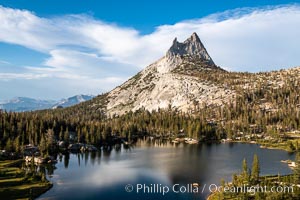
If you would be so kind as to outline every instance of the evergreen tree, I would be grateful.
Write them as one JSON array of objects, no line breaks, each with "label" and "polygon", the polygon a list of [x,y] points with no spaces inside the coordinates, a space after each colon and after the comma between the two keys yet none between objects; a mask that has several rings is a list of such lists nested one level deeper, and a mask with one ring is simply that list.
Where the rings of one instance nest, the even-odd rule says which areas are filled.
[{"label": "evergreen tree", "polygon": [[63,127],[61,125],[59,135],[59,140],[63,140],[64,138]]},{"label": "evergreen tree", "polygon": [[70,139],[69,131],[68,127],[67,127],[64,133],[64,134],[63,138],[65,142],[69,143],[69,137]]},{"label": "evergreen tree", "polygon": [[248,182],[249,177],[248,170],[247,160],[244,158],[242,164],[242,174],[243,182]]},{"label": "evergreen tree", "polygon": [[297,152],[295,159],[296,168],[295,166],[294,170],[294,180],[295,184],[300,184],[300,152]]},{"label": "evergreen tree", "polygon": [[259,180],[260,169],[258,156],[255,153],[253,157],[252,167],[251,176],[253,181],[256,182]]}]

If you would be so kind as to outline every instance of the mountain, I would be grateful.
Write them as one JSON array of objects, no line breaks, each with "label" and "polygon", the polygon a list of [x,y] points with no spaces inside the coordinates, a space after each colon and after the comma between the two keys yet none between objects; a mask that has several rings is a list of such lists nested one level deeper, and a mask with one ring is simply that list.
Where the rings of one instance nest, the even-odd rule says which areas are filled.
[{"label": "mountain", "polygon": [[40,110],[52,108],[63,107],[67,107],[75,105],[88,100],[90,100],[95,96],[89,95],[77,95],[60,101],[48,100],[40,100],[31,98],[23,97],[17,97],[8,101],[0,103],[0,109],[2,109],[8,111],[20,112],[29,111]]},{"label": "mountain", "polygon": [[1,103],[0,105],[0,109],[2,109],[8,111],[22,112],[25,111],[40,110],[49,108],[57,101],[47,100],[40,100],[31,98],[23,97],[17,97],[15,98],[10,100],[6,102]]},{"label": "mountain", "polygon": [[52,108],[66,107],[69,107],[80,103],[83,102],[90,100],[95,97],[92,95],[77,95],[66,99],[64,99],[52,106]]},{"label": "mountain", "polygon": [[150,134],[165,136],[174,135],[183,133],[192,138],[203,141],[226,139],[263,142],[264,146],[273,146],[283,148],[292,152],[298,149],[300,126],[300,67],[267,72],[252,73],[246,72],[228,72],[216,65],[197,35],[193,35],[183,42],[178,42],[176,38],[169,49],[163,57],[146,68],[121,85],[109,92],[99,95],[92,99],[67,108],[45,110],[20,114],[16,113],[6,113],[0,112],[0,116],[4,125],[8,123],[11,126],[5,126],[7,133],[18,133],[16,134],[2,134],[4,143],[9,140],[14,141],[20,138],[25,131],[25,141],[30,141],[34,138],[42,138],[47,130],[56,130],[54,133],[57,138],[61,137],[61,133],[67,130],[80,134],[77,141],[86,143],[107,144],[115,136],[130,138],[141,135]]},{"label": "mountain", "polygon": [[177,109],[184,112],[188,112],[193,110],[195,106],[220,105],[235,97],[235,92],[230,89],[221,86],[208,81],[204,81],[193,75],[198,73],[227,72],[215,64],[205,48],[197,34],[193,33],[188,39],[181,43],[175,38],[172,45],[162,58],[150,65],[123,84],[113,90],[106,95],[106,102],[105,106],[107,114],[123,114],[129,111],[134,111],[142,108],[150,111],[162,108],[170,108]]}]

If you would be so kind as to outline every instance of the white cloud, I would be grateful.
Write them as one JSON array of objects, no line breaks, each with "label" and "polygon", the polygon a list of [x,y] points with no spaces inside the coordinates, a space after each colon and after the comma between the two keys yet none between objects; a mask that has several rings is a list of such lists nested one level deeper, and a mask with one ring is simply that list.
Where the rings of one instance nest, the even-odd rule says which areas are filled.
[{"label": "white cloud", "polygon": [[3,81],[8,81],[12,79],[38,79],[48,77],[50,76],[47,74],[42,74],[26,73],[0,73],[0,79]]},{"label": "white cloud", "polygon": [[[137,30],[100,21],[86,15],[70,15],[51,18],[42,18],[29,11],[0,7],[0,42],[20,45],[43,53],[49,56],[46,60],[35,67],[22,67],[20,74],[7,72],[7,66],[4,74],[1,70],[0,80],[27,79],[40,79],[48,77],[64,79],[65,83],[72,83],[76,80],[81,80],[81,88],[101,88],[98,84],[102,84],[104,80],[110,77],[118,77],[105,88],[110,89],[163,55],[169,47],[175,36],[182,41],[190,36],[192,32],[197,32],[212,57],[217,64],[231,70],[240,71],[263,71],[277,69],[284,67],[298,66],[300,62],[299,40],[300,30],[300,7],[296,5],[289,5],[278,7],[269,7],[257,9],[253,8],[238,9],[214,14],[204,18],[179,22],[173,25],[162,25],[156,28],[154,32],[146,35],[141,35]],[[91,82],[96,85],[91,86]]]},{"label": "white cloud", "polygon": [[8,65],[11,65],[11,63],[4,60],[0,60],[0,65],[6,65],[4,66]]},{"label": "white cloud", "polygon": [[[25,79],[28,77],[13,77],[13,73],[11,79],[6,81],[0,81],[1,95],[5,94],[2,99],[9,99],[17,96],[30,97],[40,99],[54,99],[58,100],[60,99],[69,97],[78,94],[100,94],[104,91],[108,91],[112,85],[116,85],[126,80],[119,77],[109,77],[102,79],[97,79],[83,78],[77,79],[50,77],[37,78],[29,79]],[[3,80],[1,74],[0,76],[0,80]]]},{"label": "white cloud", "polygon": [[60,49],[58,50],[54,50],[50,52],[51,57],[45,61],[44,65],[52,68],[48,68],[49,71],[59,71],[67,73],[71,72],[75,74],[86,75],[84,76],[94,77],[94,76],[103,78],[103,74],[105,76],[115,74],[120,74],[127,71],[127,73],[133,71],[129,69],[134,69],[134,66],[124,63],[120,63],[115,60],[111,60],[105,57],[101,57],[94,53],[87,53],[78,51],[70,50],[66,50]]}]

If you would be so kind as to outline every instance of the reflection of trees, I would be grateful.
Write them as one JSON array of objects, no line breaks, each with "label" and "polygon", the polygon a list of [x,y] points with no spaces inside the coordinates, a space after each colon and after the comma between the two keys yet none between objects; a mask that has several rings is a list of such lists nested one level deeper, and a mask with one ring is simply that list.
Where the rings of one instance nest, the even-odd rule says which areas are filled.
[{"label": "reflection of trees", "polygon": [[[101,156],[102,156],[102,152],[100,151],[94,151],[92,152],[77,153],[73,153],[71,154],[78,158],[77,159],[78,166],[80,166],[82,161],[84,161],[84,164],[87,165],[88,165],[88,161],[90,160],[90,162],[93,166],[95,163],[97,159],[97,163],[100,164]],[[64,166],[67,169],[69,165],[70,157],[70,153],[67,152],[63,155],[59,155],[58,160],[59,158],[60,162],[61,162],[63,158]],[[111,154],[108,152],[104,151],[102,151],[107,153],[106,156],[108,156]]]},{"label": "reflection of trees", "polygon": [[64,167],[67,169],[69,165],[70,154],[67,152],[64,156]]},{"label": "reflection of trees", "polygon": [[89,152],[85,152],[84,154],[85,162],[85,167],[88,163],[89,155]]},{"label": "reflection of trees", "polygon": [[119,153],[121,152],[121,144],[116,144],[114,147],[116,152]]},{"label": "reflection of trees", "polygon": [[94,165],[95,163],[96,156],[97,152],[93,151],[90,153],[91,164]]},{"label": "reflection of trees", "polygon": [[103,149],[103,153],[104,157],[110,157],[112,150],[112,146],[108,146],[107,148]]},{"label": "reflection of trees", "polygon": [[43,178],[41,179],[45,179],[46,175],[50,177],[55,173],[53,172],[57,169],[55,165],[56,164],[51,163],[47,164],[41,164],[27,163],[23,163],[22,168],[23,169],[25,173],[25,177],[29,178],[30,177],[34,177],[38,176]]},{"label": "reflection of trees", "polygon": [[62,162],[63,155],[61,154],[59,154],[58,158],[59,162]]},{"label": "reflection of trees", "polygon": [[102,151],[98,151],[100,152],[97,152],[98,164],[99,166],[100,162],[100,160],[102,159],[100,159],[102,155]]},{"label": "reflection of trees", "polygon": [[78,162],[78,166],[80,166],[80,162],[81,158],[80,160],[80,154],[77,154]]},{"label": "reflection of trees", "polygon": [[55,170],[57,169],[55,165],[53,164],[47,164],[49,165],[45,165],[45,170],[47,171],[47,175],[50,176],[52,176],[53,175]]}]

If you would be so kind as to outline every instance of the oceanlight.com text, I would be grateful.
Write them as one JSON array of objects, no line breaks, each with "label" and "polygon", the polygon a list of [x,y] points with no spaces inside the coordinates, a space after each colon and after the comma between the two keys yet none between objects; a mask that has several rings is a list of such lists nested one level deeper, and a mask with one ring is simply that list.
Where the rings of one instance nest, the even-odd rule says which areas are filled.
[{"label": "oceanlight.com text", "polygon": [[271,187],[263,186],[250,186],[246,185],[240,186],[219,186],[216,184],[205,184],[201,185],[197,183],[193,183],[189,184],[176,184],[172,185],[154,184],[134,184],[136,185],[128,184],[125,187],[125,192],[133,192],[139,194],[158,194],[165,195],[169,193],[189,193],[194,194],[219,192],[232,193],[248,193],[253,195],[258,192],[265,193],[293,193],[293,186],[275,186]]}]

